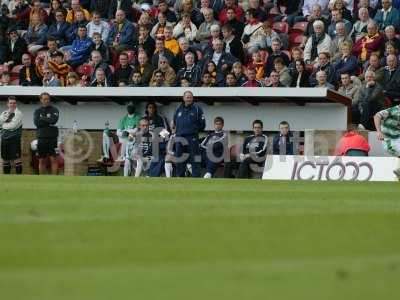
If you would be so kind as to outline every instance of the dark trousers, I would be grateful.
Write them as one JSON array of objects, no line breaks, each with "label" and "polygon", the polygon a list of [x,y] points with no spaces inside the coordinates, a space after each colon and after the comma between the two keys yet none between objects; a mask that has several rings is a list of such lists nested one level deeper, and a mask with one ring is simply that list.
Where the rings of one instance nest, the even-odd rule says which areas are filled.
[{"label": "dark trousers", "polygon": [[[175,155],[177,159],[176,168],[176,173],[177,177],[185,177],[186,164],[190,163],[192,167],[192,177],[200,177],[200,163],[201,159],[200,154],[199,140],[197,135],[188,136],[180,137],[178,138],[184,138],[188,142],[184,145],[178,141],[176,142],[175,147],[176,148]],[[189,156],[182,162],[182,155],[186,154],[185,155]]]},{"label": "dark trousers", "polygon": [[237,177],[238,178],[250,178],[251,172],[256,170],[251,169],[253,168],[251,167],[255,167],[258,169],[262,168],[264,164],[265,161],[257,162],[253,161],[253,160],[250,156],[240,163],[238,172]]},{"label": "dark trousers", "polygon": [[160,177],[162,172],[164,171],[165,159],[165,155],[158,157],[158,161],[155,161],[151,162],[149,169],[149,176],[152,177]]},{"label": "dark trousers", "polygon": [[382,109],[381,105],[375,102],[370,101],[362,101],[362,102],[352,106],[352,113],[353,123],[356,124],[362,124],[366,129],[371,130],[375,130],[373,121],[373,117],[376,113]]}]

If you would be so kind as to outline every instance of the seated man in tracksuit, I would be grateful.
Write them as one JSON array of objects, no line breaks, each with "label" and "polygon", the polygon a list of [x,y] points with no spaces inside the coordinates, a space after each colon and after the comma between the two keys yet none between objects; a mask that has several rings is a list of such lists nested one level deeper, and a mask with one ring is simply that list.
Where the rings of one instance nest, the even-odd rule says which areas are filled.
[{"label": "seated man in tracksuit", "polygon": [[254,134],[249,136],[245,138],[240,155],[241,162],[239,168],[237,178],[249,178],[251,171],[261,172],[261,169],[264,165],[266,153],[267,145],[267,136],[262,133],[263,127],[263,122],[260,120],[256,120],[252,122]]},{"label": "seated man in tracksuit", "polygon": [[200,177],[200,159],[199,138],[198,136],[200,131],[204,130],[206,124],[203,111],[197,104],[193,103],[193,95],[191,91],[185,91],[183,97],[183,103],[179,106],[175,112],[173,120],[176,130],[176,141],[175,148],[176,146],[175,156],[177,161],[176,164],[176,173],[177,177],[185,177],[186,164],[190,162],[192,169],[192,177]]},{"label": "seated man in tracksuit", "polygon": [[215,131],[211,133],[205,138],[201,144],[202,157],[206,167],[206,173],[203,178],[212,178],[218,168],[224,160],[224,150],[228,149],[227,140],[227,134],[223,131],[224,121],[222,117],[216,117],[214,120],[214,125]]}]

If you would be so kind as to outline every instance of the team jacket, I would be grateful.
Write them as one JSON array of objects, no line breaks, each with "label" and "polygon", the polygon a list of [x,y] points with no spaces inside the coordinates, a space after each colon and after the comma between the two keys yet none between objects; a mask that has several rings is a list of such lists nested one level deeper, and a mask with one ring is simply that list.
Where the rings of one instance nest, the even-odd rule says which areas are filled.
[{"label": "team jacket", "polygon": [[243,148],[242,153],[245,154],[254,154],[258,157],[262,157],[265,156],[267,148],[267,139],[268,139],[266,135],[263,134],[259,136],[251,135],[245,138],[243,145]]},{"label": "team jacket", "polygon": [[44,107],[43,106],[35,110],[34,115],[34,123],[37,128],[37,138],[58,138],[58,129],[55,125],[58,121],[59,117],[59,113],[58,109],[51,105]]},{"label": "team jacket", "polygon": [[218,131],[220,132],[215,131],[215,132],[210,133],[203,141],[200,146],[205,150],[211,151],[209,149],[213,152],[214,156],[219,157],[223,155],[224,148],[227,138],[227,134],[223,131]]},{"label": "team jacket", "polygon": [[185,136],[196,135],[205,128],[206,125],[203,110],[196,104],[194,103],[189,106],[186,106],[183,104],[180,105],[175,112],[174,117],[174,123],[176,127],[176,136]]},{"label": "team jacket", "polygon": [[22,120],[23,116],[20,110],[16,109],[12,114],[9,110],[3,112],[0,116],[0,128],[1,138],[4,139],[8,139],[19,136],[20,137],[22,133]]}]

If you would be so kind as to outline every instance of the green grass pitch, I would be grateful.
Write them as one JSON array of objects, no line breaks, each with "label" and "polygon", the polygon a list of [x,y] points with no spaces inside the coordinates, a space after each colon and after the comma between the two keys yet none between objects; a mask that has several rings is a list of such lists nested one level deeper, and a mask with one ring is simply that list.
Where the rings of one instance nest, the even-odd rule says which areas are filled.
[{"label": "green grass pitch", "polygon": [[245,300],[249,299],[298,300],[355,300],[400,299],[400,185],[396,183],[355,183],[277,182],[250,180],[130,179],[110,177],[76,177],[0,176],[0,300],[111,300],[128,299],[153,300],[157,299],[178,300]]}]

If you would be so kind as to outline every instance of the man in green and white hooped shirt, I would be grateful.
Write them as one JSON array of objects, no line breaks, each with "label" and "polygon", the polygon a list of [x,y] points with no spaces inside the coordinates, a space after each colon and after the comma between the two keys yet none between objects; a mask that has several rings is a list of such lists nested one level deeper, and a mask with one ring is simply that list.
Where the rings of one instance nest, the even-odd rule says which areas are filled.
[{"label": "man in green and white hooped shirt", "polygon": [[[377,136],[379,140],[383,141],[383,147],[390,155],[400,157],[400,105],[398,105],[393,107],[383,110],[377,113],[374,117],[374,121],[377,132]],[[400,180],[400,166],[399,164],[396,169],[393,171]],[[398,163],[400,164],[400,159]]]},{"label": "man in green and white hooped shirt", "polygon": [[119,137],[119,141],[122,145],[120,155],[120,160],[124,160],[125,158],[126,149],[126,144],[128,140],[129,135],[133,133],[134,133],[134,129],[137,128],[140,118],[139,114],[135,114],[135,106],[133,103],[129,103],[127,107],[127,115],[124,116],[119,122],[119,124],[117,130],[117,136]]}]

